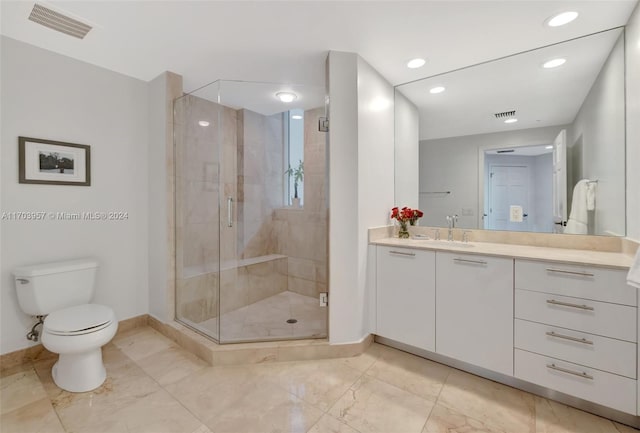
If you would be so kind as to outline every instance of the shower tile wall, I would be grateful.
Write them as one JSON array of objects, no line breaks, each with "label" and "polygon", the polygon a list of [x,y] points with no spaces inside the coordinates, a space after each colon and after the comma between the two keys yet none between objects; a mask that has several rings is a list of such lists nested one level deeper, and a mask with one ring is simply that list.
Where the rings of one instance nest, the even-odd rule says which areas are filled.
[{"label": "shower tile wall", "polygon": [[273,227],[271,223],[274,210],[283,207],[283,185],[285,177],[284,154],[284,117],[282,113],[266,116],[247,110],[238,110],[238,219],[239,239],[237,256],[241,258],[254,257],[276,253],[276,237],[272,231]]},{"label": "shower tile wall", "polygon": [[326,133],[318,132],[318,118],[324,115],[324,108],[318,108],[304,112],[304,207],[300,209],[285,208],[276,210],[274,214],[275,231],[278,242],[278,253],[288,256],[288,290],[304,295],[317,297],[319,293],[327,291],[327,268],[328,214],[326,196]]}]

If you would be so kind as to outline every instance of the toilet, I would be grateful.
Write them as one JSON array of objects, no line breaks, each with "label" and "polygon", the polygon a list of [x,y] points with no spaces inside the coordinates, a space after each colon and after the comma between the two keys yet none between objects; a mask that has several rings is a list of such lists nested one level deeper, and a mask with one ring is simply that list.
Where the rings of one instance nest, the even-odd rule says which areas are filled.
[{"label": "toilet", "polygon": [[90,303],[95,291],[95,277],[98,266],[97,261],[92,259],[75,260],[20,267],[13,271],[19,305],[24,312],[33,316],[45,316],[42,332],[42,344],[47,350],[60,355],[52,370],[53,379],[58,387],[71,392],[86,392],[99,387],[107,377],[102,358],[102,347],[114,337],[118,327],[118,322],[112,309],[106,306]]}]

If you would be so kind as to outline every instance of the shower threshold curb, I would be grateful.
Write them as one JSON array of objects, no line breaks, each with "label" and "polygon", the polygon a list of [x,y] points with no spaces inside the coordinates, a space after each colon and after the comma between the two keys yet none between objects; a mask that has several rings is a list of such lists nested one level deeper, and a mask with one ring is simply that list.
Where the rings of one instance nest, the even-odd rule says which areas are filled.
[{"label": "shower threshold curb", "polygon": [[358,342],[346,344],[330,344],[327,339],[302,339],[282,341],[225,344],[221,345],[214,342],[188,327],[175,321],[164,323],[149,315],[148,325],[165,336],[211,365],[227,365],[250,364],[272,362],[308,360],[352,357],[363,353],[373,341],[373,335],[368,335]]}]

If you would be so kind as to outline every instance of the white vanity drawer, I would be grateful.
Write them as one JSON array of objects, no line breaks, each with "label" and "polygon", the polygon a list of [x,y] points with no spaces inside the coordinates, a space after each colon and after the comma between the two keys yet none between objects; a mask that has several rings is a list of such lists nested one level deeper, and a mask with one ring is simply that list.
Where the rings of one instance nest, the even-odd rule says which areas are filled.
[{"label": "white vanity drawer", "polygon": [[620,270],[588,266],[561,264],[549,262],[541,262],[516,259],[515,264],[515,288],[544,292],[633,306],[637,306],[637,291],[626,284],[626,271]]},{"label": "white vanity drawer", "polygon": [[628,306],[594,301],[526,290],[515,290],[515,318],[553,325],[565,328],[623,340],[636,343],[636,324],[637,308]]},{"label": "white vanity drawer", "polygon": [[558,327],[515,319],[515,347],[521,349],[609,372],[636,379],[636,344],[591,334],[579,332]]},{"label": "white vanity drawer", "polygon": [[544,356],[516,349],[515,354],[515,376],[520,379],[589,401],[635,415],[636,411],[636,381],[628,378]]}]

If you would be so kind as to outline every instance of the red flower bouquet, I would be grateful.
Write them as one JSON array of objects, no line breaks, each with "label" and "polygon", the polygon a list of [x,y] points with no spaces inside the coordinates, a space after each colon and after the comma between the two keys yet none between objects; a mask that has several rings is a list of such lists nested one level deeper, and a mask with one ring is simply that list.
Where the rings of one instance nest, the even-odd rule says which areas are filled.
[{"label": "red flower bouquet", "polygon": [[391,219],[395,219],[399,222],[400,226],[399,235],[400,238],[409,238],[409,233],[407,227],[408,222],[411,226],[415,225],[418,219],[422,217],[425,214],[423,212],[417,209],[413,209],[406,207],[400,209],[397,207],[393,207],[391,213]]}]

